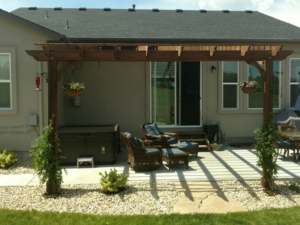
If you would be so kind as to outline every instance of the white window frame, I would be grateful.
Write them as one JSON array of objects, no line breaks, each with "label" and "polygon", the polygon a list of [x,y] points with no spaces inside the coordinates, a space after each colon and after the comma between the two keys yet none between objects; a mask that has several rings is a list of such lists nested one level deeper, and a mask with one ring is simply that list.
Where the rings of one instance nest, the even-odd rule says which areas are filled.
[{"label": "white window frame", "polygon": [[[199,76],[200,76],[200,102],[200,114],[199,116],[200,120],[200,124],[198,125],[181,125],[177,124],[177,116],[178,118],[177,111],[177,91],[178,91],[177,87],[177,83],[178,77],[182,76],[181,75],[181,71],[180,69],[180,74],[178,74],[178,65],[181,66],[181,62],[178,62],[174,61],[175,67],[175,90],[174,88],[175,93],[174,102],[175,100],[174,107],[175,105],[174,120],[175,120],[173,125],[159,125],[159,127],[164,128],[198,128],[203,126],[203,106],[202,108],[203,103],[202,99],[203,93],[203,86],[202,67],[202,62],[199,62],[200,70]],[[157,62],[150,62],[150,88],[150,108],[149,106],[150,112],[150,121],[151,121],[155,122],[154,117],[155,119],[154,113],[152,109],[152,64],[154,64]]]},{"label": "white window frame", "polygon": [[[279,69],[280,73],[279,80],[279,94],[278,92],[279,98],[278,107],[273,107],[274,110],[279,110],[281,109],[282,97],[282,89],[281,91],[282,85],[281,87],[282,83],[283,72],[282,69],[282,61],[277,60],[275,61],[279,61]],[[247,95],[247,109],[250,111],[260,110],[264,109],[262,107],[258,108],[250,108],[249,105],[249,95]],[[249,74],[250,66],[251,65],[247,64],[247,74],[246,72],[247,77],[247,81],[249,81]]]},{"label": "white window frame", "polygon": [[0,107],[0,111],[5,111],[12,110],[13,108],[13,94],[12,89],[13,89],[12,85],[13,87],[12,80],[12,54],[9,52],[0,52],[0,55],[7,55],[9,58],[9,78],[8,80],[0,79],[0,83],[8,83],[10,88],[10,107]]},{"label": "white window frame", "polygon": [[[239,110],[240,106],[239,102],[240,98],[239,91],[239,86],[240,66],[240,62],[238,61],[222,61],[221,64],[222,65],[221,68],[221,107],[223,111],[230,111],[235,110],[233,111]],[[236,85],[237,87],[237,106],[233,108],[224,107],[224,85]],[[224,82],[224,63],[226,63],[227,62],[236,62],[237,64],[237,81],[235,82]]]},{"label": "white window frame", "polygon": [[288,105],[290,109],[294,109],[295,108],[291,106],[291,85],[299,85],[300,81],[298,82],[291,82],[292,71],[292,67],[291,67],[293,59],[294,60],[299,60],[300,62],[300,57],[292,57],[294,58],[289,58],[289,71],[288,86]]}]

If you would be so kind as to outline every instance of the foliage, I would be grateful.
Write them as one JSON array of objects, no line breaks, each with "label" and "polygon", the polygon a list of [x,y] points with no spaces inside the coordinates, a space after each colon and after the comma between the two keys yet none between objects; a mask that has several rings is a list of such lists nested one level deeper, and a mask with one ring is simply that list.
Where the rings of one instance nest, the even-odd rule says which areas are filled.
[{"label": "foliage", "polygon": [[15,153],[11,152],[6,149],[4,149],[0,151],[0,168],[5,169],[7,169],[17,162],[17,158]]},{"label": "foliage", "polygon": [[59,141],[57,136],[54,130],[51,121],[49,126],[45,127],[41,135],[37,139],[32,147],[31,152],[33,164],[33,167],[36,171],[42,183],[46,183],[47,187],[46,194],[58,194],[59,192],[60,186],[62,182],[62,171],[60,165],[60,156]]},{"label": "foliage", "polygon": [[113,169],[108,172],[106,170],[104,173],[100,173],[101,178],[100,181],[101,191],[102,191],[107,194],[112,194],[117,193],[125,189],[127,184],[128,176],[122,173],[118,174],[116,169]]},{"label": "foliage", "polygon": [[256,129],[255,135],[256,143],[256,147],[258,159],[258,166],[262,167],[263,174],[262,177],[262,184],[266,191],[272,191],[274,188],[274,180],[277,173],[277,159],[278,153],[275,148],[274,144],[277,137],[277,133],[275,128],[271,125],[268,126],[257,130]]},{"label": "foliage", "polygon": [[256,88],[258,84],[257,81],[252,80],[252,81],[245,82],[241,82],[240,85],[240,87],[255,88]]},{"label": "foliage", "polygon": [[289,188],[292,192],[293,191],[297,193],[300,193],[300,187],[299,183],[295,182],[293,182],[289,184]]},{"label": "foliage", "polygon": [[256,211],[221,214],[207,214],[203,213],[199,214],[189,214],[143,215],[132,215],[128,216],[122,215],[95,215],[72,213],[40,212],[36,211],[21,211],[0,209],[0,225],[56,225],[60,224],[67,225],[119,225],[127,224],[134,225],[201,225],[272,225],[294,225],[299,224],[300,218],[300,207],[292,207],[294,208],[274,209],[267,209]]},{"label": "foliage", "polygon": [[66,89],[67,87],[68,95],[73,96],[77,96],[81,95],[81,93],[85,90],[85,86],[84,84],[79,82],[74,82],[72,81],[68,83]]}]

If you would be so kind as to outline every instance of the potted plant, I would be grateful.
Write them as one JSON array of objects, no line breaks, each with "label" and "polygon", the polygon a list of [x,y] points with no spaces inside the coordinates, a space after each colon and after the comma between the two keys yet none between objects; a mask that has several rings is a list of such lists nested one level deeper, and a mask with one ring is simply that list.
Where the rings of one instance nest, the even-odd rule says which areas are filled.
[{"label": "potted plant", "polygon": [[72,99],[73,106],[78,107],[80,106],[80,97],[82,93],[85,89],[85,88],[84,84],[79,82],[74,82],[72,81],[68,83],[66,88],[67,90],[67,95],[71,97]]},{"label": "potted plant", "polygon": [[255,92],[257,88],[257,82],[255,81],[247,81],[249,82],[244,82],[240,83],[240,87],[243,92],[247,94],[250,94]]}]

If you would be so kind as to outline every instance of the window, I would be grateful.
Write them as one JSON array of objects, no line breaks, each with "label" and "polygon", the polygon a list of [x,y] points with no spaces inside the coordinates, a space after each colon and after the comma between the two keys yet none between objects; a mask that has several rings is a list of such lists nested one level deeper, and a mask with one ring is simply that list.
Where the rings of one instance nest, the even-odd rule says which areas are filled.
[{"label": "window", "polygon": [[171,125],[175,124],[175,111],[176,103],[175,105],[176,71],[176,62],[162,62],[158,63],[151,63],[151,83],[152,101],[151,106],[152,104],[152,120],[161,125]]},{"label": "window", "polygon": [[223,62],[222,65],[222,108],[225,109],[238,109],[238,94],[239,88],[238,90],[239,82],[239,66],[238,62],[234,61],[229,61],[227,62]]},{"label": "window", "polygon": [[200,124],[200,75],[200,62],[182,62],[178,64],[174,62],[153,62],[151,65],[151,119],[159,125],[170,126],[199,126]]},{"label": "window", "polygon": [[[263,100],[264,86],[263,78],[260,73],[255,66],[249,64],[248,69],[248,80],[251,81],[256,81],[257,83],[257,90],[253,93],[249,95],[248,96],[248,108],[251,109],[261,109],[263,106]],[[273,61],[273,69],[274,73],[272,86],[273,88],[273,98],[272,96],[273,102],[273,108],[280,108],[280,95],[281,91],[280,90],[281,70],[281,62],[277,61]]]},{"label": "window", "polygon": [[12,97],[11,84],[11,54],[9,53],[0,53],[0,109],[11,109],[12,107],[12,102],[11,95]]},{"label": "window", "polygon": [[299,86],[300,82],[300,58],[296,59],[295,57],[294,59],[290,59],[290,83],[289,81],[290,89],[290,107],[294,107],[296,102],[297,97],[299,94],[300,90]]}]

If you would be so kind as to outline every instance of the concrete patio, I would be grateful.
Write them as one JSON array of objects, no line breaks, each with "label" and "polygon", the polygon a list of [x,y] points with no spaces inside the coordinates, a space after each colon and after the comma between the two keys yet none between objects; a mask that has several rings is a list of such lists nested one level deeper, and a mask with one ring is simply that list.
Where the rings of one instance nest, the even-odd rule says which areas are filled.
[{"label": "concrete patio", "polygon": [[[73,167],[65,168],[63,174],[63,180],[65,185],[82,184],[99,184],[99,172],[107,171],[114,168],[129,175],[129,182],[143,182],[149,183],[150,187],[158,186],[160,182],[168,182],[177,183],[183,187],[186,183],[195,188],[203,185],[207,186],[208,185],[218,190],[218,181],[238,180],[247,185],[245,181],[250,180],[259,180],[261,171],[256,162],[257,160],[254,149],[240,149],[227,147],[226,150],[209,152],[200,152],[197,158],[190,158],[189,169],[181,168],[180,167],[175,170],[169,170],[165,167],[163,167],[159,170],[148,172],[136,172],[130,169],[125,162],[119,163],[109,166],[101,166],[93,168],[80,168],[80,169]],[[13,174],[3,175],[0,175],[0,186],[9,186],[38,185],[39,181],[37,175],[33,174]],[[278,161],[279,169],[277,179],[291,179],[300,178],[300,162],[294,161],[291,159],[283,159],[280,155]]]}]

